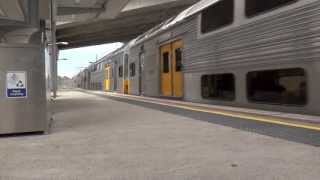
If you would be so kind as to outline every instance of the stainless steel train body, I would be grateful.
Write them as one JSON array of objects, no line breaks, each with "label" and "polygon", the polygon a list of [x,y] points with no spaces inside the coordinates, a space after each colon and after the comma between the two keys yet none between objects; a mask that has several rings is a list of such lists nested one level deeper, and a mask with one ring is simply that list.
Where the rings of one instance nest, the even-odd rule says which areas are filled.
[{"label": "stainless steel train body", "polygon": [[120,74],[124,72],[123,67],[123,53],[123,47],[105,56],[102,61],[103,67],[103,73],[100,73],[102,74],[104,79],[103,88],[105,91],[113,92],[113,91],[121,93],[123,92],[123,87],[122,89],[123,83],[123,74]]},{"label": "stainless steel train body", "polygon": [[104,64],[103,60],[105,59],[103,59],[99,61],[93,64],[92,64],[88,70],[90,73],[90,82],[89,89],[96,90],[102,90],[104,86],[103,87],[104,79],[104,73],[103,75],[104,69]]},{"label": "stainless steel train body", "polygon": [[[316,93],[320,92],[320,60],[320,33],[319,22],[320,0],[297,0],[275,1],[266,1],[248,0],[227,0],[215,1],[203,0],[171,19],[154,28],[132,41],[126,46],[117,52],[112,54],[109,58],[115,73],[113,78],[117,85],[111,91],[136,95],[179,98],[188,101],[242,107],[298,113],[315,114],[320,114],[320,96]],[[128,84],[127,92],[124,88]]]},{"label": "stainless steel train body", "polygon": [[123,93],[124,91],[123,87],[124,85],[124,49],[122,48],[116,51],[117,52],[112,53],[112,55],[109,59],[110,63],[109,64],[111,68],[112,69],[110,74],[112,74],[111,76],[111,80],[110,84],[112,84],[112,89],[108,90],[111,91],[117,92],[119,93]]}]

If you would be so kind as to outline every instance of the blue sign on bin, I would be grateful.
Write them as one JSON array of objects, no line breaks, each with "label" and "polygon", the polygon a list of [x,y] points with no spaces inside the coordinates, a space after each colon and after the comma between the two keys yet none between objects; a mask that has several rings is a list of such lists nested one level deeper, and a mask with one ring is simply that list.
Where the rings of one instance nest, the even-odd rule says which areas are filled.
[{"label": "blue sign on bin", "polygon": [[26,89],[7,89],[7,96],[12,98],[17,97],[25,97],[27,96],[26,91]]},{"label": "blue sign on bin", "polygon": [[6,93],[8,98],[26,98],[27,96],[27,91],[26,72],[20,71],[17,71],[13,72],[7,72],[7,91]]}]

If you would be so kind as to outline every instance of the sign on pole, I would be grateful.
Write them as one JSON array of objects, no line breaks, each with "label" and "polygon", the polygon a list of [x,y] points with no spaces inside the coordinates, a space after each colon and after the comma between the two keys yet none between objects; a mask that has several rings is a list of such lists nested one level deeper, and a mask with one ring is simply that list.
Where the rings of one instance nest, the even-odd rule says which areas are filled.
[{"label": "sign on pole", "polygon": [[24,71],[9,71],[11,72],[7,72],[6,80],[7,88],[6,87],[7,92],[6,93],[8,98],[26,98],[27,96],[27,73]]}]

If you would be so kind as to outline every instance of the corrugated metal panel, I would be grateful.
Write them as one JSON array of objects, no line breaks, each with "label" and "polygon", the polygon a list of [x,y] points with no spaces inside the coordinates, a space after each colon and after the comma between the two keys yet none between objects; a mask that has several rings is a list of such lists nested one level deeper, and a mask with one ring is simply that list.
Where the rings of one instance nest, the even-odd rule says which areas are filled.
[{"label": "corrugated metal panel", "polygon": [[95,72],[92,72],[91,75],[90,79],[92,83],[102,83],[104,79],[103,71],[99,71]]},{"label": "corrugated metal panel", "polygon": [[184,66],[186,72],[205,70],[235,66],[245,66],[257,64],[262,65],[266,63],[283,63],[299,61],[309,61],[318,60],[320,57],[320,2],[317,2],[284,12],[280,14],[262,19],[251,23],[210,36],[201,39],[197,39],[197,19],[196,17],[191,20],[192,24],[192,28],[185,38],[185,57]]},{"label": "corrugated metal panel", "polygon": [[114,76],[117,86],[116,84],[116,88],[115,90],[119,92],[121,92],[122,88],[123,82],[122,83],[123,78],[120,78],[119,75],[118,69],[123,63],[123,59],[124,53],[123,49],[121,49],[116,52],[110,57],[111,61],[115,63],[114,72],[114,73],[116,76],[115,78]]}]

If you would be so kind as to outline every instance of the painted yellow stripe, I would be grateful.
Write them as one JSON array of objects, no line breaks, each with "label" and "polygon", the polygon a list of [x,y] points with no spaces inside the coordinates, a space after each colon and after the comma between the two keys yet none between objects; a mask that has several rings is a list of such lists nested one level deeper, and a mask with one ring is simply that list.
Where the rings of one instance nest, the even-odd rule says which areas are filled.
[{"label": "painted yellow stripe", "polygon": [[115,97],[129,99],[144,102],[161,105],[165,106],[174,107],[182,109],[194,111],[207,113],[212,114],[219,115],[236,118],[249,120],[274,124],[292,127],[307,129],[311,130],[320,131],[320,127],[319,126],[315,126],[303,124],[301,124],[294,122],[286,122],[286,120],[284,120],[273,118],[266,118],[248,115],[244,115],[235,113],[227,112],[216,111],[190,107],[182,105],[170,104],[169,104],[158,102],[144,100],[137,98],[124,96],[111,94],[107,94],[107,95]]}]

